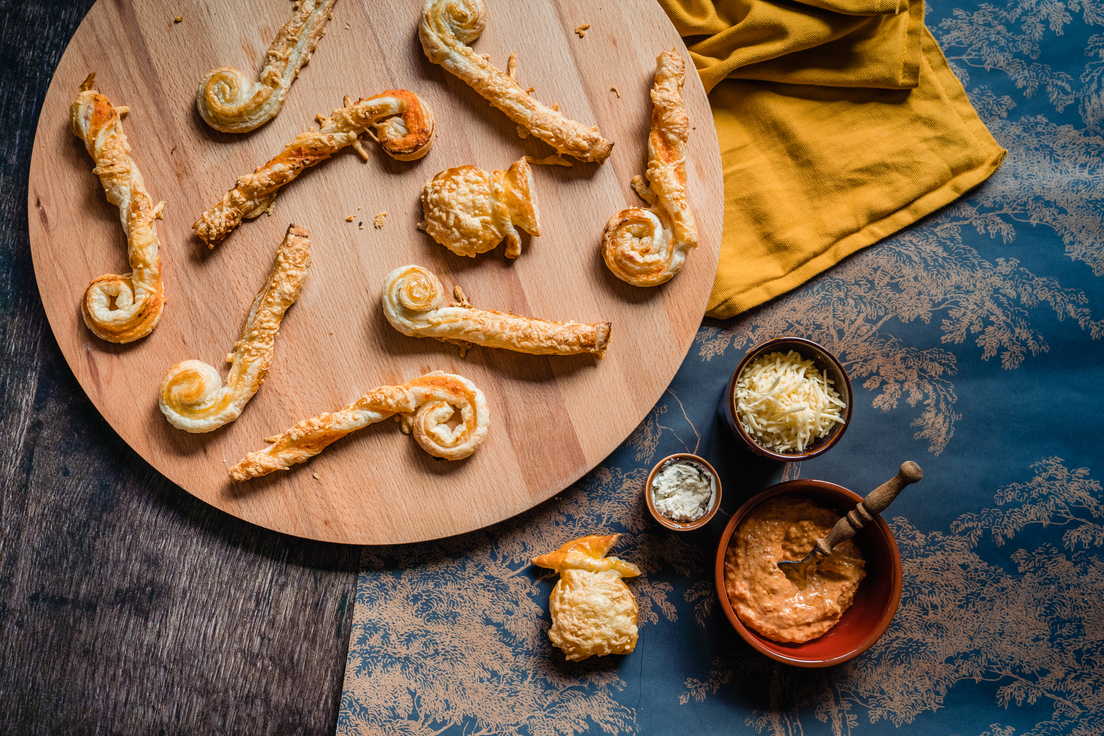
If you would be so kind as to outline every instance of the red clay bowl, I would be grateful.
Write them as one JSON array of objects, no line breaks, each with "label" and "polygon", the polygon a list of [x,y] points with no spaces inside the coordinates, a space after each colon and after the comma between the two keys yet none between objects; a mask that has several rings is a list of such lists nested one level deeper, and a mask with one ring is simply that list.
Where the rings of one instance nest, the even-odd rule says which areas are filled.
[{"label": "red clay bowl", "polygon": [[725,554],[736,528],[753,508],[768,499],[780,496],[809,499],[826,508],[837,510],[842,516],[864,499],[850,490],[826,481],[798,479],[772,486],[744,503],[731,518],[720,540],[715,563],[715,583],[722,609],[737,633],[755,649],[777,661],[801,667],[825,667],[845,662],[864,652],[878,640],[888,627],[898,609],[902,588],[902,570],[899,550],[891,532],[880,516],[853,537],[865,560],[866,576],[860,584],[852,605],[833,628],[819,638],[800,644],[786,644],[772,641],[747,628],[739,619],[728,598],[724,577]]},{"label": "red clay bowl", "polygon": [[[801,337],[780,337],[763,342],[749,350],[739,364],[731,377],[723,399],[726,418],[731,429],[751,451],[761,456],[784,462],[802,461],[816,457],[830,450],[843,435],[851,419],[853,399],[851,383],[843,366],[833,354],[816,342]],[[787,352],[792,349],[806,359],[813,361],[817,368],[833,382],[833,387],[846,405],[842,417],[843,422],[835,425],[826,436],[817,440],[803,452],[782,453],[766,448],[748,433],[738,418],[735,403],[735,388],[741,374],[748,365],[762,355],[774,352]]]}]

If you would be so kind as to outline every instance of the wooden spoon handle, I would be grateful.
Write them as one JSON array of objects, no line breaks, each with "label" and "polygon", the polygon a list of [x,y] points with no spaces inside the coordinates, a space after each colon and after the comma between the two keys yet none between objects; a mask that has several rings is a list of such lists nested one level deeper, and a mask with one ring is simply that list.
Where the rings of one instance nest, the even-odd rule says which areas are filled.
[{"label": "wooden spoon handle", "polygon": [[923,475],[921,468],[915,462],[905,461],[896,476],[877,487],[860,503],[837,522],[826,537],[818,540],[815,546],[817,552],[826,557],[831,554],[833,548],[841,542],[854,536],[856,532],[885,510],[905,487],[920,480]]}]

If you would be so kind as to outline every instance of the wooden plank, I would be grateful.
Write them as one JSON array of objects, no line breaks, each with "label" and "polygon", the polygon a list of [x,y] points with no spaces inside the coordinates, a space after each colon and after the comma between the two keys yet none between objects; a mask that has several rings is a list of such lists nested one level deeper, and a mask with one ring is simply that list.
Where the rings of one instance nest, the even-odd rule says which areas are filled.
[{"label": "wooden plank", "polygon": [[[542,157],[552,152],[538,141],[518,139],[513,124],[458,80],[426,60],[416,37],[419,0],[364,4],[338,2],[328,31],[275,121],[243,137],[208,130],[194,109],[195,86],[209,69],[225,65],[254,70],[291,8],[278,3],[196,2],[97,2],[78,30],[56,71],[40,117],[30,172],[28,220],[36,275],[50,325],[77,379],[112,427],[149,463],[189,492],[238,518],[291,534],[327,541],[376,544],[432,539],[476,529],[524,511],[574,482],[622,442],[659,398],[690,346],[704,309],[719,254],[723,191],[717,142],[704,90],[692,72],[684,89],[693,129],[689,155],[689,189],[702,239],[681,275],[660,289],[636,290],[607,274],[598,250],[601,229],[611,214],[638,203],[627,182],[644,171],[655,55],[667,48],[686,50],[659,7],[649,0],[614,4],[599,11],[585,2],[491,4],[487,31],[472,46],[503,68],[510,51],[519,50],[521,83],[577,120],[596,125],[617,144],[604,166],[542,167],[535,172],[543,232],[511,263],[498,250],[471,260],[454,256],[413,227],[422,218],[418,197],[425,181],[444,168],[468,163],[502,169],[526,153]],[[97,89],[132,110],[123,123],[152,197],[169,202],[160,229],[168,305],[152,336],[126,347],[106,344],[93,337],[82,324],[77,304],[87,282],[101,273],[124,270],[125,239],[80,143],[67,129],[68,105],[88,72],[97,72]],[[337,409],[378,385],[404,382],[432,369],[460,373],[486,393],[493,414],[489,439],[471,459],[452,464],[429,457],[389,421],[341,441],[304,467],[240,485],[229,484],[224,468],[302,418]],[[392,161],[376,149],[366,164],[350,151],[307,172],[279,194],[274,215],[245,223],[211,253],[189,227],[238,177],[267,161],[320,113],[339,107],[345,94],[360,98],[398,87],[417,91],[435,111],[439,139],[427,158],[409,163]],[[289,221],[312,231],[313,264],[301,297],[285,320],[267,381],[237,422],[208,435],[189,435],[171,427],[156,408],[156,390],[167,367],[190,357],[216,365],[231,347]],[[613,322],[613,339],[605,359],[528,356],[476,348],[463,359],[447,344],[404,337],[389,327],[379,308],[379,286],[391,268],[415,262],[437,273],[448,288],[459,283],[477,306],[555,319]],[[370,226],[374,215],[390,213],[382,230]],[[592,24],[584,39],[573,33],[584,22]]]}]

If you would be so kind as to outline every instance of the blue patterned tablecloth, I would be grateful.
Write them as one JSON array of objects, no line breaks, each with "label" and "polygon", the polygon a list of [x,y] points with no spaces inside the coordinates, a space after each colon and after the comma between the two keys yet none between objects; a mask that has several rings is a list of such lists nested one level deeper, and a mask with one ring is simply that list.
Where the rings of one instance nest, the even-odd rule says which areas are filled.
[{"label": "blue patterned tablecloth", "polygon": [[[1001,170],[980,189],[920,224],[853,257],[794,293],[731,321],[703,323],[686,361],[659,403],[628,441],[581,482],[531,512],[488,529],[440,542],[364,550],[338,733],[343,734],[527,734],[543,736],[601,733],[793,734],[920,733],[990,736],[1104,734],[1104,457],[1100,454],[1104,392],[1104,7],[1090,0],[1057,3],[1017,0],[1001,6],[961,1],[929,8],[927,21],[986,124],[1009,153]],[[735,635],[719,609],[712,584],[714,552],[729,514],[749,496],[774,482],[797,476],[830,480],[864,494],[893,475],[904,459],[919,461],[926,475],[886,512],[902,552],[905,581],[900,609],[885,636],[863,656],[828,670],[803,670],[778,664],[751,650]],[[814,338],[841,356],[855,387],[853,424],[835,450],[802,465],[761,462],[736,447],[716,410],[730,373],[749,346],[784,333]],[[628,582],[640,606],[640,640],[633,654],[569,663],[547,640],[549,592],[555,579],[528,565],[529,559],[585,533],[623,531],[613,554],[641,565],[646,575]],[[725,489],[722,512],[702,531],[670,533],[649,518],[639,489],[654,461],[680,450],[702,454],[719,469]]]}]

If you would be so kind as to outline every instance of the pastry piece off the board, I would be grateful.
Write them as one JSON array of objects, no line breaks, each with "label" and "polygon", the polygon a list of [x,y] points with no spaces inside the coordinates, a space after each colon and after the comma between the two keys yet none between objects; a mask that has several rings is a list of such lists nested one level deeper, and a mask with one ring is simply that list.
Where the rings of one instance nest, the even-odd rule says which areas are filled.
[{"label": "pastry piece off the board", "polygon": [[238,69],[231,67],[222,67],[212,70],[200,84],[196,98],[197,109],[204,121],[214,129],[227,133],[244,133],[258,128],[276,117],[283,105],[290,87],[298,75],[300,70],[309,60],[315,47],[325,33],[326,23],[337,0],[302,0],[291,19],[281,28],[268,50],[259,80],[255,82]]},{"label": "pastry piece off the board", "polygon": [[642,573],[637,566],[617,558],[605,556],[618,540],[621,534],[586,536],[567,543],[554,552],[532,559],[534,565],[555,570],[561,575],[550,596],[550,610],[552,621],[549,637],[553,644],[565,653],[567,660],[578,661],[589,657],[632,653],[638,638],[638,610],[634,597],[621,578],[638,576]]},{"label": "pastry piece off the board", "polygon": [[621,211],[609,220],[603,232],[602,253],[607,267],[620,279],[635,286],[648,287],[665,283],[681,270],[688,252],[698,245],[698,233],[686,192],[686,147],[690,125],[683,103],[684,62],[674,50],[659,54],[651,97],[654,102],[648,141],[649,159],[647,170],[648,184],[639,176],[632,178],[633,189],[651,206],[647,209],[635,207]]},{"label": "pastry piece off the board", "polygon": [[99,338],[114,343],[128,343],[150,335],[160,319],[165,300],[158,240],[155,221],[160,218],[165,202],[154,204],[145,188],[143,177],[131,155],[127,138],[123,131],[119,114],[127,109],[114,107],[108,98],[93,88],[94,72],[84,82],[70,108],[70,129],[85,145],[96,165],[92,172],[99,176],[108,201],[118,207],[122,226],[127,236],[130,273],[121,275],[106,274],[94,279],[86,289],[80,306],[85,325]]},{"label": "pastry piece off the board", "polygon": [[482,33],[486,26],[487,10],[482,0],[425,0],[418,32],[422,47],[428,58],[465,82],[497,109],[501,111],[522,129],[550,145],[561,153],[583,161],[603,163],[610,153],[614,143],[601,137],[597,127],[587,127],[536,101],[516,80],[516,55],[512,55],[507,73],[501,71],[469,47]]},{"label": "pastry piece off the board", "polygon": [[[249,454],[228,471],[231,479],[238,482],[288,468],[316,456],[332,443],[350,433],[398,414],[404,432],[411,433],[418,444],[431,455],[449,460],[460,460],[473,454],[484,441],[490,425],[489,409],[482,391],[465,377],[435,370],[405,384],[375,388],[341,410],[302,421],[281,434],[267,439],[269,447]],[[458,412],[459,421],[454,428],[448,425]]]},{"label": "pastry piece off the board", "polygon": [[386,319],[400,332],[411,337],[429,337],[460,346],[464,352],[471,344],[539,355],[572,355],[588,353],[602,354],[610,339],[610,322],[587,324],[572,322],[559,322],[475,308],[470,305],[459,286],[454,291],[455,301],[448,306],[444,305],[445,294],[442,284],[434,274],[420,266],[410,265],[396,268],[386,277],[382,291],[382,304]]},{"label": "pastry piece off the board", "polygon": [[159,407],[169,422],[178,428],[193,433],[209,432],[235,420],[263,383],[275,350],[275,341],[284,315],[300,294],[310,263],[310,233],[304,229],[291,224],[279,248],[270,274],[254,300],[238,341],[227,358],[230,368],[224,386],[217,369],[201,361],[188,359],[172,367],[164,377],[159,392]]},{"label": "pastry piece off the board", "polygon": [[455,254],[471,257],[494,249],[503,239],[507,239],[506,258],[517,258],[521,251],[519,228],[535,236],[540,235],[538,210],[531,167],[524,158],[513,164],[505,171],[496,170],[489,174],[472,165],[451,168],[439,173],[424,186],[421,198],[424,220],[417,226]]},{"label": "pastry piece off the board", "polygon": [[432,111],[415,93],[404,90],[388,90],[382,94],[353,103],[346,97],[346,106],[333,112],[329,118],[319,117],[320,130],[307,130],[289,143],[282,152],[251,174],[242,176],[220,202],[204,212],[192,226],[197,235],[212,248],[227,236],[245,219],[258,217],[270,209],[280,188],[294,180],[303,171],[327,159],[345,147],[353,146],[365,159],[367,155],[359,137],[366,132],[377,140],[386,153],[397,160],[410,161],[424,157],[433,145],[435,131]]}]

